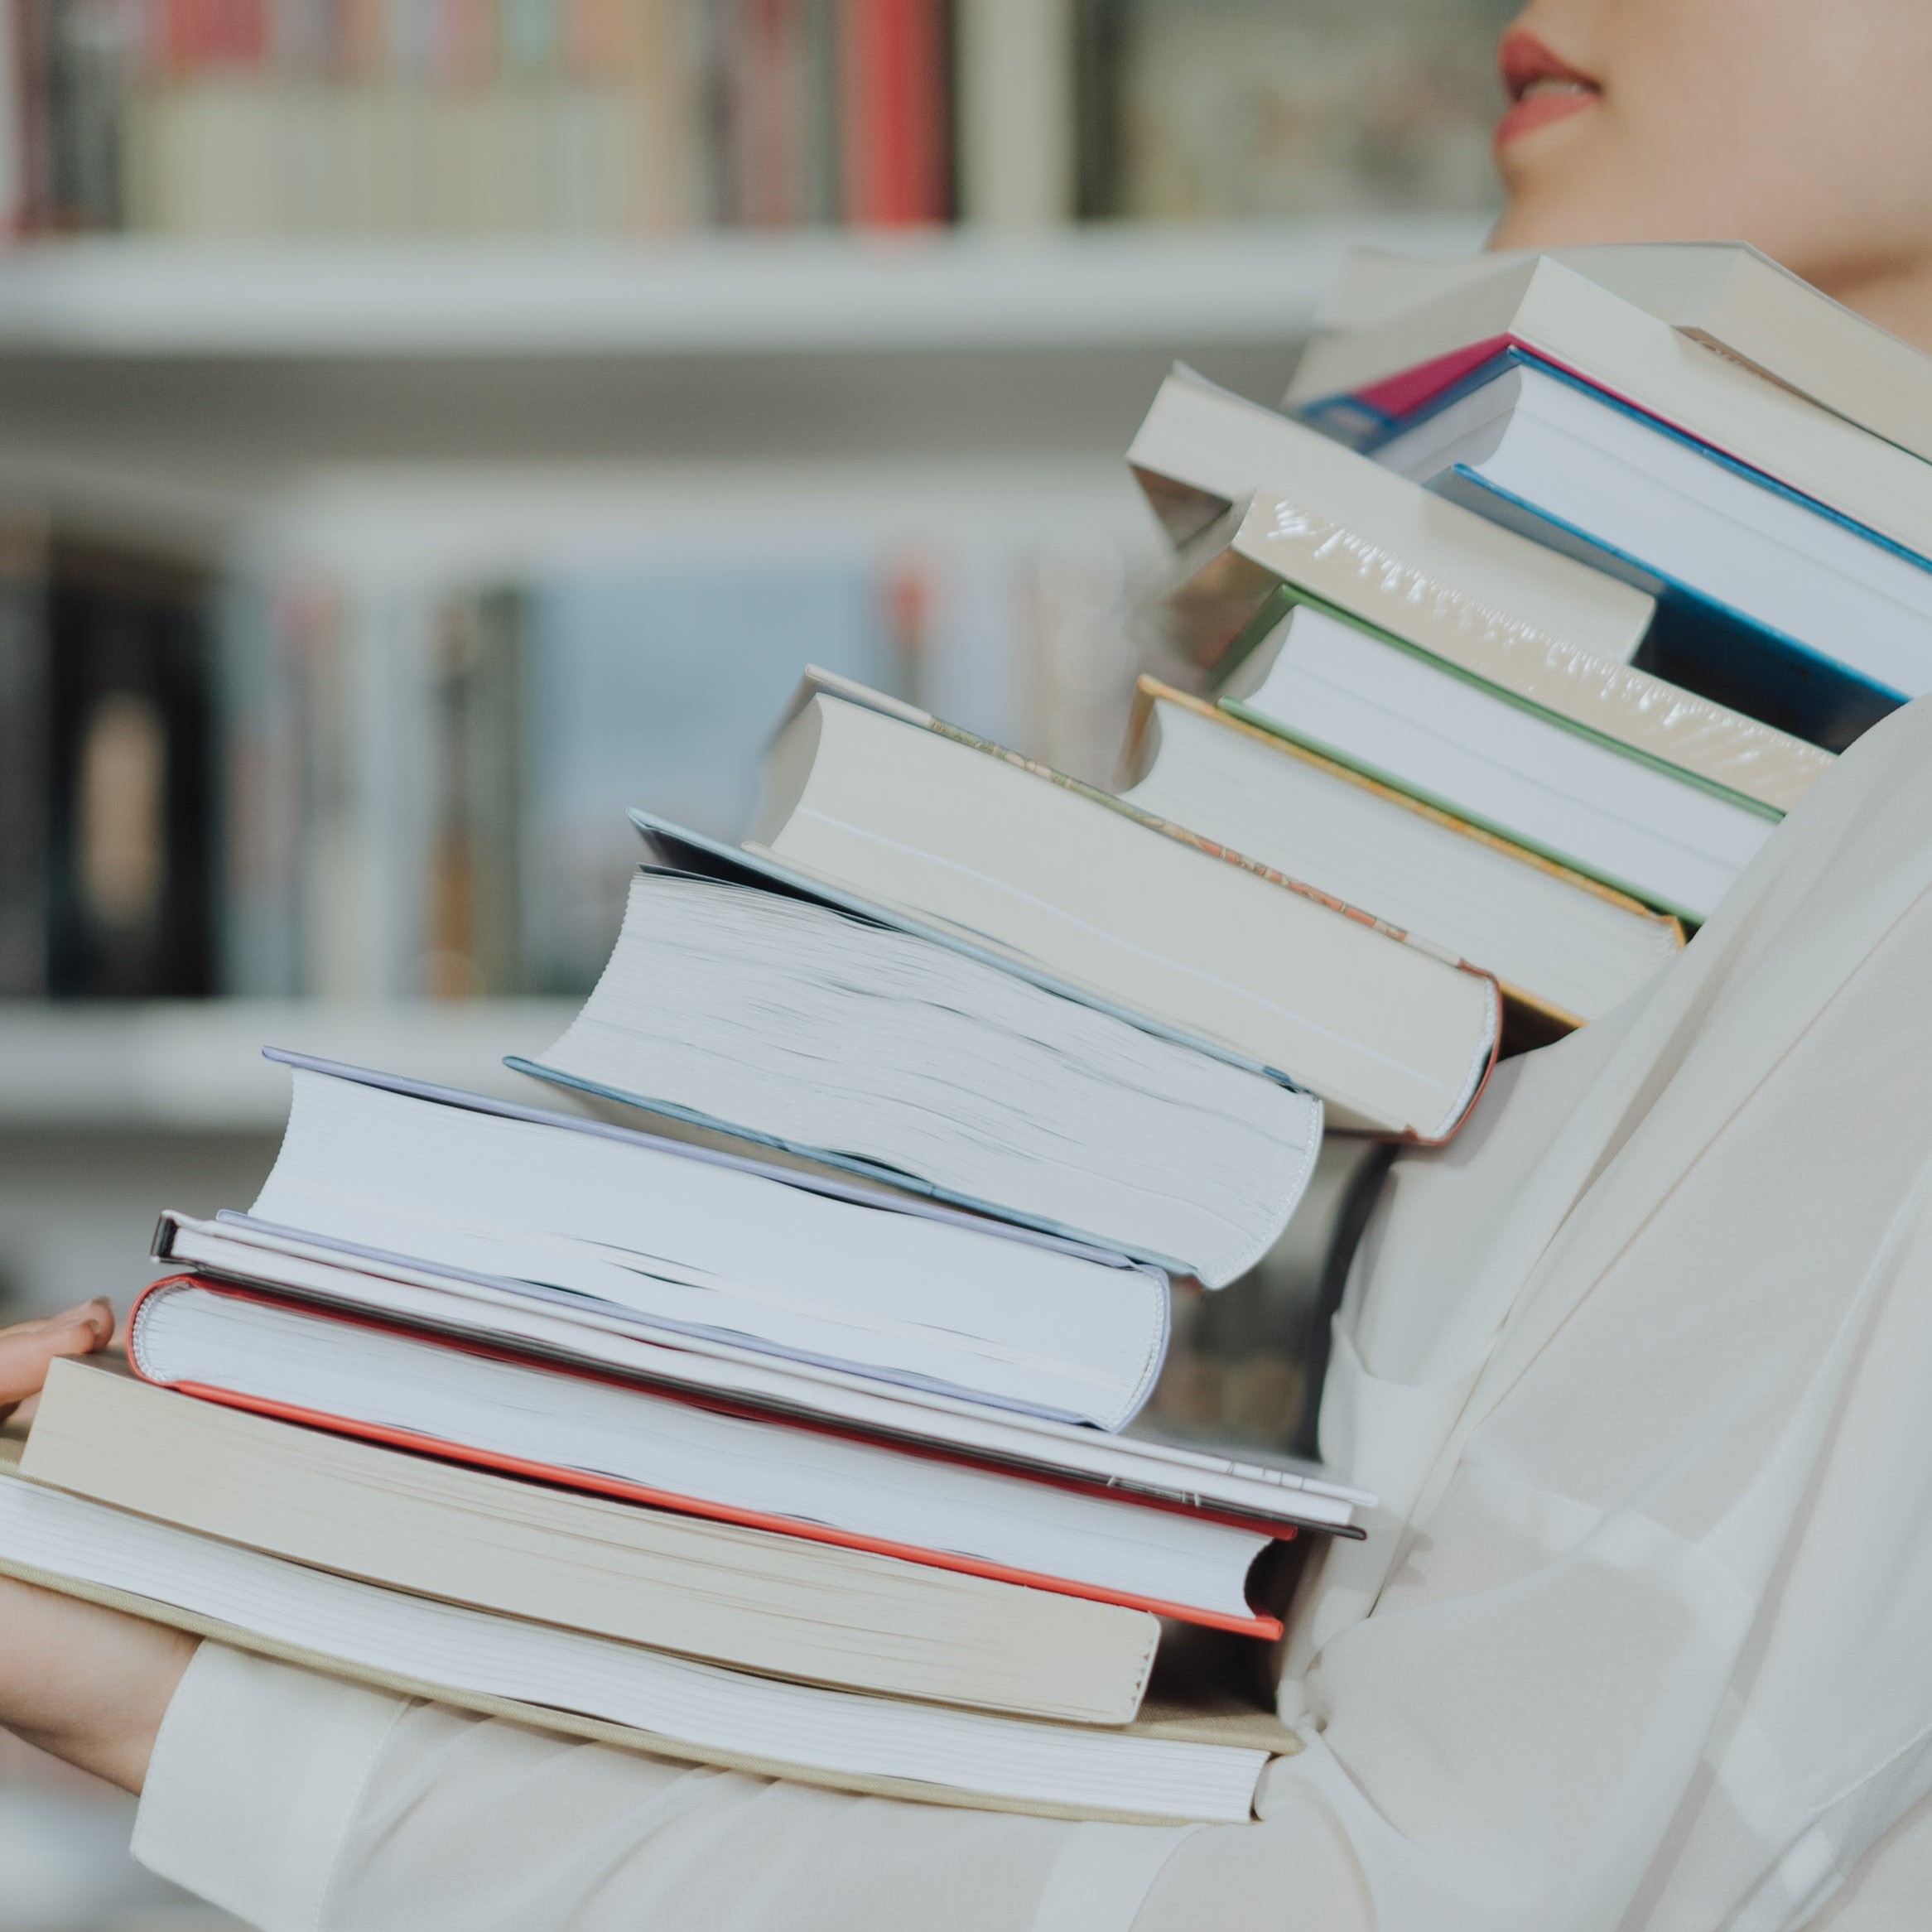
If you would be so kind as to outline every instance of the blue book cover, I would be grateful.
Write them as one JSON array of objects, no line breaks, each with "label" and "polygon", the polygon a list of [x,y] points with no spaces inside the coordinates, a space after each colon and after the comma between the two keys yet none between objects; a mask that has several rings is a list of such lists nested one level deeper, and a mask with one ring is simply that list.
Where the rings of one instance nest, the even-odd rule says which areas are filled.
[{"label": "blue book cover", "polygon": [[[1430,482],[1431,490],[1531,539],[1618,577],[1656,598],[1659,611],[1636,662],[1668,681],[1835,751],[1908,700],[1908,696],[1707,594],[1694,585],[1496,485],[1471,466],[1458,464]],[[1779,496],[1922,568],[1932,569],[1926,559],[1573,374],[1517,347],[1489,360],[1399,421],[1350,399],[1349,438],[1368,453],[1439,413],[1515,365],[1533,369],[1758,487]]]}]

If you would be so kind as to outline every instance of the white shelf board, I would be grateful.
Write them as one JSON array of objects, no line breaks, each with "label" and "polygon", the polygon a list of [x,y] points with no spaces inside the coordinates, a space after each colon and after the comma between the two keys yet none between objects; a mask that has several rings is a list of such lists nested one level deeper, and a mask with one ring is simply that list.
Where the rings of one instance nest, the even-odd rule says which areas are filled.
[{"label": "white shelf board", "polygon": [[0,356],[166,359],[774,356],[923,350],[1210,346],[1293,341],[1305,331],[1347,248],[1359,243],[1438,254],[1479,247],[1483,224],[1470,219],[1420,217],[1223,227],[1102,225],[1022,238],[953,231],[900,237],[720,234],[638,246],[426,242],[205,244],[116,237],[22,245],[0,255]]},{"label": "white shelf board", "polygon": [[576,1002],[538,1000],[369,1004],[224,1000],[115,1005],[0,1004],[0,1132],[85,1130],[277,1133],[287,1115],[288,1072],[261,1058],[262,1047],[273,1045],[570,1111],[567,1101],[501,1066],[505,1053],[537,1053],[558,1036],[576,1010]]}]

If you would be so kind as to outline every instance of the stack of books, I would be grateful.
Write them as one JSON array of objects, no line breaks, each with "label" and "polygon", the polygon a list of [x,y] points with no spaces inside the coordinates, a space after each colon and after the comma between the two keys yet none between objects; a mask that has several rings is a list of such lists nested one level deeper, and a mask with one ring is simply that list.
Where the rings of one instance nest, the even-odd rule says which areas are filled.
[{"label": "stack of books", "polygon": [[1130,457],[1180,557],[1166,621],[1220,682],[1217,699],[1144,682],[1119,794],[1093,789],[848,679],[811,670],[770,738],[749,831],[733,846],[638,810],[644,857],[603,976],[560,1039],[508,1064],[584,1111],[518,1106],[286,1053],[294,1100],[277,1164],[246,1213],[162,1218],[124,1374],[61,1363],[0,1501],[0,1568],[317,1668],[671,1755],[891,1794],[1090,1818],[1242,1819],[1267,1758],[1297,1745],[1267,1711],[1160,1697],[1163,1619],[1259,1643],[1279,1635],[1278,1553],[1303,1534],[1354,1535],[1370,1499],[1313,1467],[1255,1462],[1124,1434],[1162,1366],[1173,1277],[1217,1289],[1254,1267],[1297,1212],[1327,1130],[1439,1144],[1469,1117],[1501,1048],[1602,1014],[1664,965],[1857,728],[1932,679],[1913,628],[1927,597],[1932,469],[1873,424],[1931,446],[1932,397],[1919,361],[1743,251],[1693,248],[1353,268],[1282,413],[1175,372]]},{"label": "stack of books", "polygon": [[247,1212],[162,1218],[153,1251],[166,1270],[130,1318],[130,1376],[89,1363],[60,1366],[0,1501],[0,1560],[12,1572],[313,1667],[671,1754],[904,1795],[1120,1819],[1242,1819],[1267,1759],[1296,1742],[1266,1709],[1165,1700],[1156,1672],[1164,1619],[1263,1644],[1277,1636],[1279,1553],[1301,1533],[1353,1534],[1366,1497],[1304,1466],[1256,1463],[1120,1433],[1148,1396],[1168,1342],[1170,1275],[1219,1287],[1254,1265],[1298,1208],[1330,1120],[1424,1141],[1447,1138],[1469,1113],[1498,1051],[1502,1003],[1494,980],[1302,886],[855,684],[809,677],[772,742],[751,837],[734,848],[638,812],[645,854],[609,966],[575,1022],[523,1072],[595,1107],[594,1117],[518,1106],[285,1053],[294,1095],[281,1154]]},{"label": "stack of books", "polygon": [[1517,1039],[1592,1019],[1630,993],[1718,902],[1781,819],[1857,734],[1932,683],[1932,393],[1925,359],[1739,244],[1616,248],[1430,263],[1367,253],[1353,259],[1278,412],[1175,369],[1140,429],[1130,460],[1179,559],[1166,615],[1174,642],[1206,674],[1214,704],[1144,681],[1127,796],[1492,970],[1510,996]]}]

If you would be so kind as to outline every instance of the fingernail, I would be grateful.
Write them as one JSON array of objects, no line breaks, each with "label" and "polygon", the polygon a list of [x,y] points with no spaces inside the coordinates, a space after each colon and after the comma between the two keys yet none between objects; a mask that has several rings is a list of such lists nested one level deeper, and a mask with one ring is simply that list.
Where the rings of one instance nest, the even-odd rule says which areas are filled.
[{"label": "fingernail", "polygon": [[97,1312],[105,1312],[104,1298],[95,1297],[61,1312],[51,1318],[56,1325],[77,1322]]}]

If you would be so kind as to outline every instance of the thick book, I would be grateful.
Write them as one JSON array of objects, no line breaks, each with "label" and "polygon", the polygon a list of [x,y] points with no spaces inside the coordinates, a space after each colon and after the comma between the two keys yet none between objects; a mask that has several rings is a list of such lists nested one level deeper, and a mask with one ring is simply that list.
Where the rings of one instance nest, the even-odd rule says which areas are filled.
[{"label": "thick book", "polygon": [[[1177,545],[1189,543],[1233,508],[1244,508],[1260,489],[1326,524],[1334,536],[1330,568],[1371,577],[1395,571],[1403,576],[1402,595],[1418,606],[1419,620],[1466,624],[1468,612],[1621,662],[1634,656],[1652,619],[1652,601],[1642,592],[1410,486],[1362,456],[1285,416],[1207,382],[1182,364],[1167,376],[1129,451],[1129,466]],[[1178,640],[1191,656],[1210,662],[1229,640],[1212,625],[1186,627]]]},{"label": "thick book", "polygon": [[1677,771],[1589,739],[1418,650],[1309,606],[1293,609],[1250,664],[1241,693],[1221,701],[1240,717],[1280,734],[1677,917],[1701,923],[1775,827],[1778,815],[1739,796],[1694,783]]},{"label": "thick book", "polygon": [[1432,402],[1496,354],[1513,345],[1533,353],[1911,552],[1932,555],[1932,465],[1674,327],[1550,257],[1540,256],[1504,265],[1497,272],[1358,330],[1316,338],[1303,354],[1286,395],[1287,407],[1348,441],[1374,435]]},{"label": "thick book", "polygon": [[854,1689],[1084,1722],[1125,1723],[1139,1711],[1159,1643],[1159,1621],[1149,1613],[503,1477],[270,1419],[153,1387],[96,1363],[60,1362],[50,1374],[21,1467],[28,1479],[179,1528],[394,1589],[769,1674]]},{"label": "thick book", "polygon": [[1267,1636],[1279,1634],[1279,1621],[1249,1602],[1250,1573],[1292,1526],[1125,1498],[773,1420],[643,1387],[596,1368],[532,1361],[473,1344],[181,1276],[147,1289],[129,1320],[128,1357],[142,1379],[214,1402],[596,1494]]},{"label": "thick book", "polygon": [[1658,599],[1659,613],[1642,661],[1669,678],[1835,750],[1907,699],[1932,690],[1932,566],[1794,496],[1767,479],[1643,417],[1537,359],[1512,349],[1472,378],[1469,388],[1373,449],[1375,460],[1491,520],[1621,577]]},{"label": "thick book", "polygon": [[1111,1429],[1130,1419],[1149,1392],[1167,1342],[1167,1281],[1159,1271],[1110,1254],[922,1203],[571,1116],[542,1112],[272,1050],[292,1072],[291,1106],[281,1150],[248,1214],[253,1221],[371,1254],[402,1256],[494,1280],[516,1280],[629,1313],[663,1332],[725,1336],[756,1349]]},{"label": "thick book", "polygon": [[1212,1705],[1149,1707],[1125,1730],[1047,1722],[759,1677],[613,1641],[397,1592],[214,1539],[20,1479],[15,1439],[0,1440],[0,1573],[238,1649],[404,1696],[661,1756],[888,1797],[1052,1816],[1139,1822],[1246,1822],[1269,1759],[1296,1752],[1299,1741],[1270,1713]]},{"label": "thick book", "polygon": [[665,831],[653,841],[664,857],[634,878],[619,941],[590,997],[564,1034],[536,1060],[511,1064],[600,1096],[870,1178],[910,1182],[932,1197],[1121,1251],[1221,1286],[1250,1269],[1279,1236],[1305,1192],[1323,1138],[1319,1100],[923,934],[823,900]]},{"label": "thick book", "polygon": [[1582,1025],[1622,1002],[1684,944],[1680,923],[1521,845],[1485,831],[1390,785],[1145,677],[1140,682],[1129,742],[1130,801],[1303,879],[1491,971],[1525,1017],[1558,1029]]},{"label": "thick book", "polygon": [[1121,1435],[986,1406],[923,1388],[891,1387],[820,1364],[778,1360],[719,1337],[665,1333],[619,1308],[508,1280],[492,1281],[424,1264],[347,1252],[339,1245],[264,1229],[234,1217],[205,1221],[171,1212],[160,1218],[152,1255],[162,1267],[306,1303],[542,1361],[587,1367],[682,1398],[1041,1477],[1063,1485],[1190,1508],[1212,1508],[1250,1520],[1358,1536],[1354,1515],[1375,1499],[1334,1481],[1316,1464],[1231,1457],[1141,1434]]},{"label": "thick book", "polygon": [[[1671,326],[1924,460],[1932,460],[1932,366],[1923,352],[1840,304],[1747,243],[1721,242],[1589,245],[1549,251],[1551,258]],[[1323,332],[1370,326],[1534,258],[1523,250],[1443,259],[1352,249],[1318,318]]]},{"label": "thick book", "polygon": [[1621,663],[1516,626],[1491,623],[1479,607],[1467,608],[1459,623],[1419,622],[1414,600],[1404,595],[1404,575],[1336,566],[1346,550],[1366,556],[1375,548],[1365,537],[1342,545],[1335,528],[1263,492],[1246,511],[1202,535],[1184,560],[1185,578],[1177,595],[1217,605],[1230,638],[1223,672],[1237,672],[1244,653],[1271,632],[1291,603],[1312,602],[1432,654],[1439,661],[1595,736],[1782,813],[1795,805],[1833,763],[1833,754],[1711,700],[1682,689],[1638,665]]},{"label": "thick book", "polygon": [[1453,1135],[1479,1096],[1498,1048],[1501,1000],[1493,980],[1299,882],[877,693],[812,672],[773,746],[749,850],[813,881],[908,910],[1135,1011],[1224,1045],[1320,1096],[1332,1125],[1435,1143]]}]

